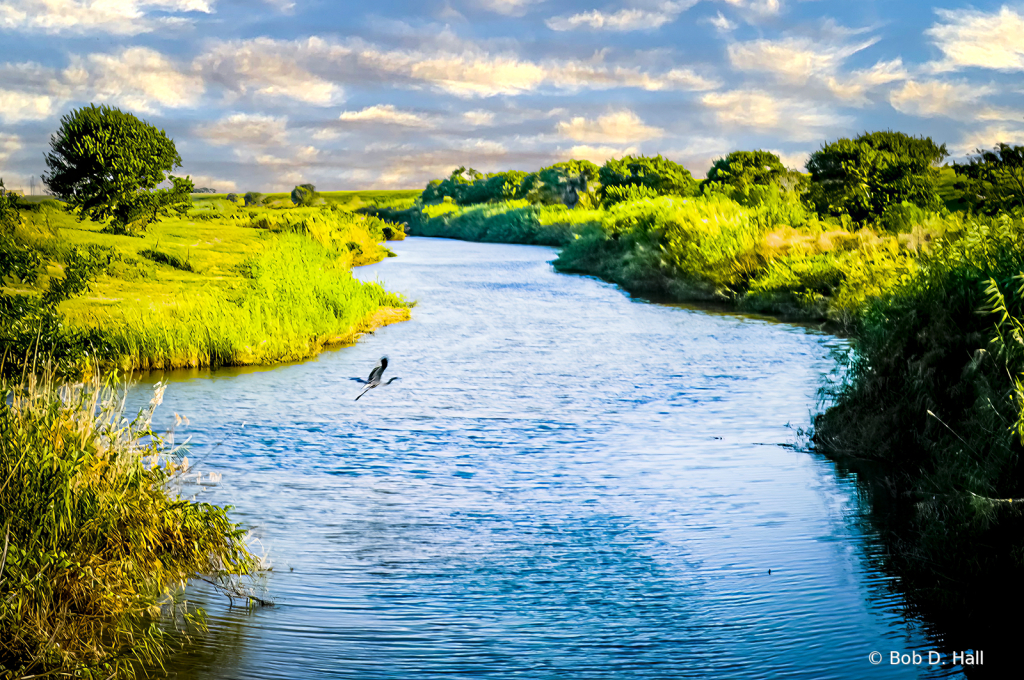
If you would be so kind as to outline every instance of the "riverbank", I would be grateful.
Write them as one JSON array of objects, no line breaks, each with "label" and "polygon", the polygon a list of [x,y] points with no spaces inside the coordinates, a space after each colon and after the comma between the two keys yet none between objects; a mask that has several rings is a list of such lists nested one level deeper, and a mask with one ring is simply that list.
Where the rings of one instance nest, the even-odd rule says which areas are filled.
[{"label": "riverbank", "polygon": [[[77,221],[52,200],[24,208],[14,237],[40,259],[39,275],[33,280],[9,281],[4,293],[37,300],[69,271],[69,262],[81,263],[79,276],[88,278],[87,289],[59,303],[60,337],[49,338],[49,345],[61,350],[78,371],[87,373],[98,365],[127,371],[186,367],[267,364],[308,358],[329,346],[354,342],[361,333],[409,318],[409,303],[374,283],[363,283],[352,277],[350,268],[376,262],[392,254],[382,243],[405,235],[392,225],[330,205],[312,208],[244,207],[219,195],[199,197],[187,218],[160,220],[139,237],[105,234],[101,224]],[[8,356],[19,356],[33,340],[28,322],[20,342],[8,337]],[[362,198],[357,192],[343,192],[347,205],[385,200],[384,191]]]}]

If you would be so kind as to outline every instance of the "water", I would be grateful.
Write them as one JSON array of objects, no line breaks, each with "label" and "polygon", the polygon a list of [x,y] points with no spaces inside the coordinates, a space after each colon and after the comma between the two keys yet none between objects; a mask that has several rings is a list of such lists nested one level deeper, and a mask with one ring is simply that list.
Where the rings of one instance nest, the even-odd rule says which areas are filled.
[{"label": "water", "polygon": [[[806,328],[765,320],[631,300],[615,287],[593,279],[553,273],[551,249],[412,238],[392,245],[399,256],[358,272],[418,301],[412,321],[384,328],[355,345],[291,366],[174,374],[160,417],[169,426],[175,412],[189,417],[193,460],[224,477],[201,494],[203,500],[233,504],[236,518],[254,526],[275,567],[266,582],[277,606],[248,613],[210,592],[197,592],[211,614],[211,634],[201,646],[170,661],[168,678],[794,678],[935,677],[953,671],[889,665],[890,650],[927,652],[940,644],[901,616],[887,577],[878,568],[879,545],[863,518],[853,479],[838,477],[831,463],[801,449],[797,429],[808,424],[822,377],[832,369],[828,350],[843,341]],[[366,375],[383,353],[392,359],[386,375],[403,378],[353,401],[361,386],[347,378]],[[877,668],[867,658],[874,650],[886,657]]]}]

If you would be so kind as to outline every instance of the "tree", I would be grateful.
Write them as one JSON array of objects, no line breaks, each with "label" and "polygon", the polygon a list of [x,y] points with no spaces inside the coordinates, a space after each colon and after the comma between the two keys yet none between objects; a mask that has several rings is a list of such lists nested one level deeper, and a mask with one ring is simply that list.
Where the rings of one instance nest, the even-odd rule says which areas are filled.
[{"label": "tree", "polygon": [[713,183],[730,186],[743,194],[747,194],[752,186],[769,186],[777,183],[786,175],[787,170],[777,155],[768,151],[758,150],[754,151],[735,151],[715,161],[706,176],[706,183]]},{"label": "tree", "polygon": [[[598,185],[599,168],[591,161],[574,159],[553,164],[527,176],[522,182],[519,195],[535,203],[550,204],[561,203],[573,209],[585,195],[593,198],[593,192]],[[594,202],[587,200],[588,205]]]},{"label": "tree", "polygon": [[235,193],[230,193],[226,195],[226,200],[232,203],[237,203],[238,199],[238,195]]},{"label": "tree", "polygon": [[977,155],[970,157],[965,164],[952,164],[957,176],[956,188],[962,190],[966,201],[976,210],[990,214],[1008,210],[1024,208],[1024,146],[1013,146],[1001,142],[992,150],[976,150]]},{"label": "tree", "polygon": [[880,219],[887,210],[896,210],[905,202],[927,209],[938,209],[942,204],[937,192],[938,169],[936,164],[948,155],[945,145],[937,146],[930,137],[913,137],[896,131],[864,133],[853,140],[845,138],[824,145],[811,155],[807,165],[812,181],[807,198],[820,215],[847,216],[857,223]]},{"label": "tree", "polygon": [[257,206],[261,204],[263,200],[263,195],[258,192],[254,192],[250,191],[245,194],[243,198],[244,202],[244,206],[249,207],[253,206]]},{"label": "tree", "polygon": [[636,156],[624,156],[621,160],[609,159],[599,170],[599,179],[601,183],[603,196],[608,197],[610,187],[643,186],[659,195],[693,196],[696,192],[698,185],[688,170],[675,162],[664,158],[660,154],[656,157]]},{"label": "tree", "polygon": [[[61,126],[50,140],[51,151],[44,158],[50,172],[42,177],[51,191],[79,213],[81,219],[90,218],[97,221],[109,221],[108,230],[117,233],[130,233],[143,230],[162,215],[185,215],[191,206],[190,192],[194,189],[191,179],[169,176],[169,172],[181,165],[181,159],[172,141],[165,132],[117,108],[90,105],[70,112],[61,119]],[[157,189],[158,185],[170,180],[171,188]]]},{"label": "tree", "polygon": [[291,200],[296,206],[303,207],[309,207],[314,205],[319,198],[319,196],[313,184],[304,184],[294,187],[291,193]]}]

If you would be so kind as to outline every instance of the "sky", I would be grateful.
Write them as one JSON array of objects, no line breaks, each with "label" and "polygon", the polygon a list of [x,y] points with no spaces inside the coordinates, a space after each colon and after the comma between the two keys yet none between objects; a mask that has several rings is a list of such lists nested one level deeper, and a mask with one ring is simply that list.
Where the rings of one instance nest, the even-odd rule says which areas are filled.
[{"label": "sky", "polygon": [[702,177],[713,160],[737,149],[772,149],[788,166],[802,169],[808,155],[827,141],[875,130],[896,130],[946,143],[952,160],[999,142],[1024,145],[1024,4],[851,0],[380,0],[373,2],[330,2],[322,0],[0,0],[0,174],[9,188],[25,188],[46,169],[43,159],[62,116],[88,103],[115,105],[167,131],[184,161],[175,174],[190,175],[197,186],[236,192],[289,190],[298,183],[314,183],[319,190],[417,188],[463,164],[486,172],[510,169],[531,170],[571,157],[599,162],[626,154],[662,154]]}]

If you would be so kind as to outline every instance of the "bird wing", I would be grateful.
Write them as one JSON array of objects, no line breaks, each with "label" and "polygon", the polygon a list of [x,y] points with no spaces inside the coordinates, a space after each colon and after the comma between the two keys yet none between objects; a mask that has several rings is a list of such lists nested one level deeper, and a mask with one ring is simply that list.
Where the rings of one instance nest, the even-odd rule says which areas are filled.
[{"label": "bird wing", "polygon": [[386,369],[388,360],[386,356],[381,358],[377,364],[372,370],[367,380],[367,383],[377,381],[379,382],[385,369]]}]

